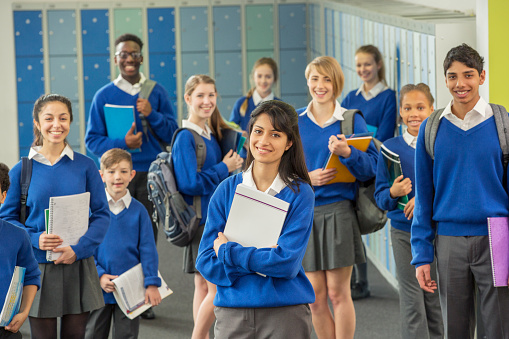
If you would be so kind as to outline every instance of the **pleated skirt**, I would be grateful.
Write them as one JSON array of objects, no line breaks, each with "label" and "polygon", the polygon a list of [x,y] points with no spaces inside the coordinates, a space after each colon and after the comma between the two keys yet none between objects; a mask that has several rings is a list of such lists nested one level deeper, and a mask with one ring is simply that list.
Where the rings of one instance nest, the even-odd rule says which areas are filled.
[{"label": "pleated skirt", "polygon": [[195,265],[198,254],[198,250],[204,230],[204,224],[200,225],[194,237],[190,243],[184,248],[183,267],[183,272],[191,274],[197,272]]},{"label": "pleated skirt", "polygon": [[330,270],[335,268],[346,267],[365,262],[366,260],[356,214],[351,201],[346,200],[325,205],[315,207],[314,212],[313,226],[304,258],[302,263],[305,271],[311,271]]},{"label": "pleated skirt", "polygon": [[38,265],[41,271],[41,287],[37,292],[28,316],[40,318],[54,318],[69,314],[79,314],[104,307],[104,300],[93,256],[89,258],[77,261],[70,265],[62,264],[56,265],[52,263],[42,263]]}]

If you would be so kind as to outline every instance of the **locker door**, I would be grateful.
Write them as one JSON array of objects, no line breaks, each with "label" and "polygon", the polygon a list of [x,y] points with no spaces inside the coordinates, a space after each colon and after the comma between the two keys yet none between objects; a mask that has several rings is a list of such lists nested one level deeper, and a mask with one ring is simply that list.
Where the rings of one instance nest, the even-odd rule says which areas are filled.
[{"label": "locker door", "polygon": [[423,34],[420,34],[421,59],[421,82],[428,84],[428,50],[427,35]]},{"label": "locker door", "polygon": [[17,82],[17,98],[18,102],[28,102],[33,105],[36,99],[44,93],[44,78],[43,61],[42,57],[27,58],[27,57],[22,58],[18,57],[16,60]]},{"label": "locker door", "polygon": [[421,58],[420,33],[414,32],[413,33],[413,62],[414,84],[421,82]]},{"label": "locker door", "polygon": [[281,51],[280,57],[281,63],[280,67],[281,71],[281,89],[282,95],[307,93],[307,86],[305,76],[304,74],[307,63],[306,56],[307,58],[307,53],[304,49],[300,51]]},{"label": "locker door", "polygon": [[257,50],[272,50],[274,46],[273,19],[273,5],[246,5],[246,37],[247,49],[248,51]]},{"label": "locker door", "polygon": [[42,49],[42,16],[41,11],[14,11],[13,14],[14,20],[15,42],[15,51],[17,57],[24,56],[38,56],[42,57],[43,52]]},{"label": "locker door", "polygon": [[104,55],[109,55],[109,16],[107,10],[81,10],[82,40],[82,45],[83,55],[95,55],[99,54]]},{"label": "locker door", "polygon": [[406,31],[406,39],[407,61],[406,63],[407,67],[407,75],[408,83],[414,83],[414,55],[413,36],[413,32],[411,31]]},{"label": "locker door", "polygon": [[159,54],[151,54],[150,59],[150,79],[156,81],[164,87],[168,93],[169,97],[177,97],[176,74],[176,59],[175,54],[171,53],[161,53]]},{"label": "locker door", "polygon": [[49,52],[50,56],[59,55],[76,55],[76,30],[75,11],[71,10],[52,10],[47,12],[48,21],[49,47]]},{"label": "locker door", "polygon": [[143,37],[142,20],[142,10],[139,8],[132,8],[127,9],[114,9],[114,20],[115,38],[123,34],[128,33],[134,34],[141,38]]},{"label": "locker door", "polygon": [[213,10],[214,24],[213,22],[214,30],[214,49],[216,52],[221,51],[241,51],[241,34],[240,11],[240,6],[216,6]]},{"label": "locker door", "polygon": [[181,23],[181,34],[182,52],[208,52],[208,12],[207,7],[183,7],[180,9]]},{"label": "locker door", "polygon": [[279,40],[280,49],[305,49],[307,45],[306,38],[306,8],[305,4],[283,4],[279,6]]},{"label": "locker door", "polygon": [[175,53],[175,8],[149,8],[147,11],[148,37],[149,47],[150,53]]},{"label": "locker door", "polygon": [[92,100],[96,92],[102,87],[111,81],[110,76],[110,60],[109,55],[102,55],[98,56],[83,56],[84,96],[84,100]]},{"label": "locker door", "polygon": [[231,96],[238,97],[242,96],[242,65],[241,54],[237,52],[234,53],[222,52],[220,53],[216,53],[215,64],[215,78],[218,91],[221,96]]}]

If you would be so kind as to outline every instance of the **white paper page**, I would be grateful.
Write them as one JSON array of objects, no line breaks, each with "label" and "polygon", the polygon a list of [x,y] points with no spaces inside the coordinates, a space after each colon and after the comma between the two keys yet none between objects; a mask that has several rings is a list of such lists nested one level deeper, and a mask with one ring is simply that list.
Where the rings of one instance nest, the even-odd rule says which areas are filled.
[{"label": "white paper page", "polygon": [[259,248],[270,247],[276,245],[284,223],[288,209],[289,203],[260,191],[252,189],[243,184],[238,184],[236,191],[225,227],[224,233],[228,240],[236,242],[244,246],[253,246]]},{"label": "white paper page", "polygon": [[0,316],[0,326],[5,327],[11,322],[14,315],[18,313],[21,302],[23,284],[24,280],[25,268],[23,267],[16,266],[13,274]]},{"label": "white paper page", "polygon": [[[58,235],[63,239],[63,243],[57,248],[78,244],[79,239],[88,231],[90,210],[89,211],[90,192],[85,193],[58,197],[50,197],[50,209],[48,227],[48,233]],[[47,260],[51,261],[59,258],[62,253],[56,253],[52,251],[47,251]]]}]

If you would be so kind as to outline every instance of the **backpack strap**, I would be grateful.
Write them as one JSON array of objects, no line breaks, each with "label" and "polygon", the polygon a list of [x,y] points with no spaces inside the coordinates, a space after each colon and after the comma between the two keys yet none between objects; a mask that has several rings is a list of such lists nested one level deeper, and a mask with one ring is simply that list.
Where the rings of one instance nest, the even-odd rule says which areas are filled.
[{"label": "backpack strap", "polygon": [[[173,135],[171,145],[170,147],[172,148],[178,133],[183,130],[187,130],[190,131],[194,138],[195,143],[196,147],[195,149],[196,153],[197,167],[197,171],[200,172],[204,164],[206,157],[206,146],[205,142],[201,136],[195,131],[191,129],[185,128],[178,128]],[[195,209],[196,214],[199,219],[202,219],[201,196],[193,196],[193,206]]]},{"label": "backpack strap", "polygon": [[504,169],[503,180],[504,190],[507,186],[507,172],[509,161],[509,118],[507,110],[503,106],[494,104],[490,104],[493,110],[498,136],[503,155],[503,169]]},{"label": "backpack strap", "polygon": [[142,99],[148,99],[157,82],[150,79],[146,79],[141,86],[140,90],[139,95],[138,97]]},{"label": "backpack strap", "polygon": [[440,116],[444,110],[443,108],[435,111],[428,117],[427,123],[425,127],[425,143],[426,151],[433,161],[434,159],[434,145],[436,138],[437,133],[440,122]]},{"label": "backpack strap", "polygon": [[[143,132],[148,138],[149,133],[153,135],[158,142],[160,146],[162,151],[169,151],[168,144],[161,140],[155,133],[146,118],[142,113],[139,113],[139,117],[141,121]],[[154,88],[157,82],[149,79],[146,79],[141,86],[140,91],[138,97],[142,99],[148,99]]]},{"label": "backpack strap", "polygon": [[30,185],[32,174],[32,159],[28,159],[28,157],[22,157],[22,165],[21,169],[20,188],[21,188],[20,201],[21,205],[20,210],[20,222],[24,225],[27,217],[26,212],[26,205],[27,201],[28,191]]},{"label": "backpack strap", "polygon": [[344,112],[343,115],[344,120],[341,121],[340,127],[341,131],[341,134],[348,135],[354,134],[354,127],[355,115],[358,114],[363,115],[361,111],[357,109],[351,109]]}]

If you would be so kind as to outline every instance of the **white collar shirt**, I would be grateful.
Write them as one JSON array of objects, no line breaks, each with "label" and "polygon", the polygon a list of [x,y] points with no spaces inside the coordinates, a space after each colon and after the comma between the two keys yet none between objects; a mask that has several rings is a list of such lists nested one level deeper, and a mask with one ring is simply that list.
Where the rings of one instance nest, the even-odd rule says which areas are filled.
[{"label": "white collar shirt", "polygon": [[384,84],[384,83],[380,81],[370,90],[366,92],[364,89],[364,84],[360,86],[360,87],[356,93],[356,95],[362,94],[364,98],[366,101],[370,100],[374,98],[379,94],[384,91],[389,87]]},{"label": "white collar shirt", "polygon": [[48,159],[46,159],[44,155],[40,153],[39,152],[42,146],[35,146],[31,148],[29,152],[28,159],[32,159],[40,163],[50,166],[52,166],[56,164],[65,156],[69,157],[71,161],[72,160],[74,159],[74,153],[70,146],[67,144],[64,148],[61,154],[57,160],[52,164],[51,163]]},{"label": "white collar shirt", "polygon": [[267,96],[264,98],[261,97],[259,93],[255,90],[254,91],[252,97],[255,107],[259,105],[260,103],[271,100],[274,100],[274,95],[272,91],[268,96]]},{"label": "white collar shirt", "polygon": [[411,147],[415,149],[416,147],[417,137],[412,135],[407,131],[409,130],[405,130],[405,131],[403,134],[403,138],[406,143]]},{"label": "white collar shirt", "polygon": [[[336,101],[334,111],[332,115],[332,116],[320,127],[325,128],[331,125],[337,121],[341,121],[344,120],[343,115],[345,111],[347,111],[348,110],[342,107],[341,107],[338,101]],[[307,114],[310,120],[315,124],[320,126],[316,120],[312,112],[312,100],[308,105],[305,111],[299,115],[303,116]]]},{"label": "white collar shirt", "polygon": [[207,125],[205,125],[205,129],[203,129],[199,126],[193,123],[188,120],[182,120],[182,127],[187,128],[193,130],[199,134],[199,135],[204,137],[208,139],[209,140],[211,140],[211,130],[209,126]]},{"label": "white collar shirt", "polygon": [[[278,173],[271,185],[264,193],[268,194],[269,195],[274,196],[282,191],[286,186],[286,185]],[[252,174],[252,169],[253,165],[251,165],[247,170],[243,172],[242,176],[243,180],[243,184],[247,185],[247,186],[258,190],[258,189],[254,181]]]},{"label": "white collar shirt", "polygon": [[146,80],[146,78],[143,73],[140,73],[140,81],[134,85],[129,82],[126,80],[120,75],[114,80],[114,85],[116,86],[123,91],[133,96],[137,94],[141,91],[141,87],[142,85]]},{"label": "white collar shirt", "polygon": [[121,212],[126,208],[129,208],[131,201],[132,203],[132,198],[130,194],[129,190],[126,190],[126,194],[115,202],[111,196],[106,189],[106,195],[110,211],[115,215],[117,215]]},{"label": "white collar shirt", "polygon": [[466,131],[474,127],[493,116],[493,111],[490,105],[481,97],[480,98],[473,109],[466,114],[463,120],[458,117],[452,113],[452,107],[453,101],[450,102],[444,109],[439,119],[445,118],[457,127],[465,131]]}]

